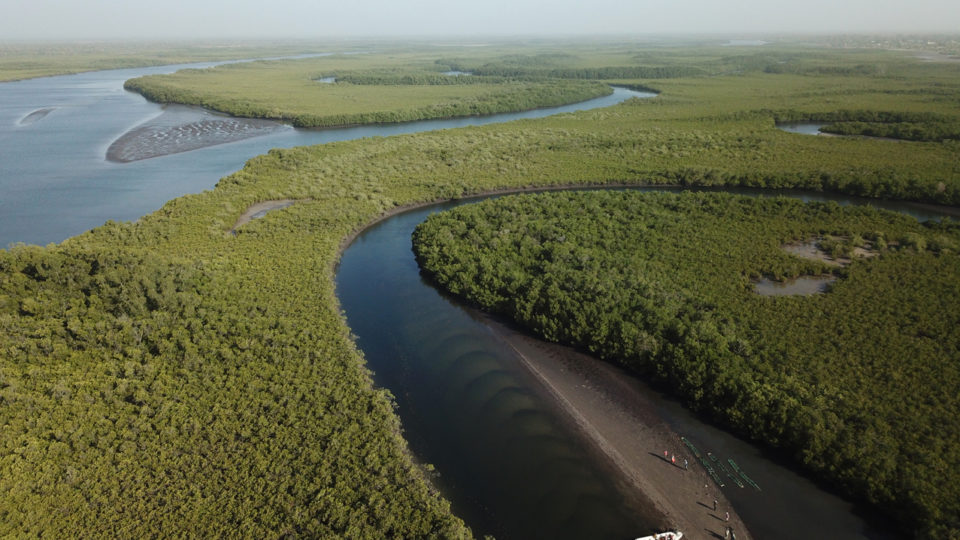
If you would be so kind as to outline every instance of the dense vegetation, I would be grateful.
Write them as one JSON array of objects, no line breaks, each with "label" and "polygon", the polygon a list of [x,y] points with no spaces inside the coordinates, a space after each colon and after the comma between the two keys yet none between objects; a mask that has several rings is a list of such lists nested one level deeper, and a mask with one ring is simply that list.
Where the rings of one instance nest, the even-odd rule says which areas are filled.
[{"label": "dense vegetation", "polygon": [[203,260],[177,261],[175,257],[74,245],[48,249],[21,247],[0,254],[0,322],[3,359],[0,383],[4,436],[0,438],[0,491],[0,535],[73,537],[82,531],[85,537],[219,536],[229,531],[248,537],[464,537],[468,534],[400,453],[403,446],[387,396],[372,389],[337,321],[291,310],[266,296],[256,303],[238,293],[242,270],[227,281]]},{"label": "dense vegetation", "polygon": [[698,76],[706,74],[702,69],[691,66],[615,66],[593,67],[550,67],[558,59],[566,59],[566,55],[541,54],[535,56],[513,55],[502,58],[499,62],[478,65],[455,59],[440,59],[437,63],[448,67],[452,70],[468,72],[476,76],[509,77],[531,79],[553,78],[564,79],[656,79]]},{"label": "dense vegetation", "polygon": [[[580,192],[504,197],[434,215],[416,229],[413,246],[423,270],[450,292],[517,321],[548,340],[572,344],[621,363],[683,397],[692,408],[722,421],[740,432],[786,450],[807,467],[851,493],[882,506],[910,528],[935,539],[960,532],[960,429],[956,419],[960,400],[960,225],[921,226],[911,218],[863,207],[705,193]],[[787,254],[780,245],[826,236],[846,238],[849,243],[879,248],[877,257],[859,258],[843,270]],[[763,297],[753,292],[752,280],[762,276],[791,277],[834,272],[840,277],[827,294],[804,297]]]},{"label": "dense vegetation", "polygon": [[954,122],[937,122],[915,123],[903,122],[889,123],[867,122],[843,122],[821,127],[821,131],[841,135],[852,135],[890,138],[914,141],[924,141],[933,142],[949,140],[960,140],[960,123]]},{"label": "dense vegetation", "polygon": [[[186,70],[173,74],[142,77],[127,81],[126,88],[140,93],[154,102],[193,104],[238,116],[281,120],[298,127],[324,127],[379,123],[388,123],[512,112],[573,103],[609,94],[611,90],[607,85],[593,81],[539,80],[498,77],[455,77],[422,70],[422,59],[411,54],[404,61],[394,57],[337,55],[330,57],[221,66],[204,70]],[[320,83],[317,78],[336,77],[336,83]],[[389,70],[382,68],[384,64],[393,66]]]},{"label": "dense vegetation", "polygon": [[[661,96],[605,109],[500,125],[273,151],[253,159],[209,192],[180,198],[134,223],[111,223],[54,247],[13,249],[0,255],[0,428],[0,534],[98,537],[218,535],[356,537],[455,537],[466,534],[406,455],[388,395],[373,389],[337,306],[332,276],[339,246],[350,233],[399,206],[499,189],[577,184],[637,184],[744,185],[774,189],[792,187],[960,204],[960,143],[809,137],[776,130],[776,111],[798,111],[806,116],[844,110],[938,115],[937,119],[957,119],[960,71],[948,65],[919,64],[896,52],[763,50],[774,58],[793,55],[812,65],[883,64],[880,75],[770,74],[759,68],[736,73],[756,49],[646,49],[620,44],[609,47],[572,46],[557,66],[694,65],[714,76],[681,79],[620,79],[608,82],[660,88]],[[289,90],[274,79],[287,63],[255,63],[222,90],[280,100]],[[299,202],[241,227],[236,237],[227,232],[246,208],[257,202],[285,197]],[[392,61],[376,55],[330,56],[354,72],[374,73]],[[418,63],[403,61],[402,72],[440,71],[434,55],[424,53]],[[879,258],[913,257],[927,264],[952,260],[932,252],[903,251]],[[301,84],[320,87],[315,78],[340,74],[335,66],[306,72]],[[503,50],[479,50],[466,54],[481,63],[497,62]],[[925,463],[945,455],[932,448],[912,458]],[[926,375],[895,371],[890,381]]]}]

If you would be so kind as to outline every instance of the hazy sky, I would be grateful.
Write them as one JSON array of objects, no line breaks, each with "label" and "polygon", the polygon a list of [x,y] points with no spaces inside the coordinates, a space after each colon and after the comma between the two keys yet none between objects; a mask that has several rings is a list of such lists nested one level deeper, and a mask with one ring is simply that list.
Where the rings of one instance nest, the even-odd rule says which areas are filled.
[{"label": "hazy sky", "polygon": [[45,39],[256,37],[293,37],[300,38],[453,35],[530,35],[613,34],[818,32],[925,31],[960,32],[960,0],[521,0],[220,0],[0,0],[0,40]]}]

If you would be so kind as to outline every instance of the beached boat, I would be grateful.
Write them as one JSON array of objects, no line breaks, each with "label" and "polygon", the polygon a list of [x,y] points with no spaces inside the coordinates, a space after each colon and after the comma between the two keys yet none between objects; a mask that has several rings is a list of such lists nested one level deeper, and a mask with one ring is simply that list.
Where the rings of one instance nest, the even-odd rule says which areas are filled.
[{"label": "beached boat", "polygon": [[637,538],[636,540],[679,540],[683,538],[683,533],[680,531],[671,531],[669,532],[659,533],[652,535]]}]

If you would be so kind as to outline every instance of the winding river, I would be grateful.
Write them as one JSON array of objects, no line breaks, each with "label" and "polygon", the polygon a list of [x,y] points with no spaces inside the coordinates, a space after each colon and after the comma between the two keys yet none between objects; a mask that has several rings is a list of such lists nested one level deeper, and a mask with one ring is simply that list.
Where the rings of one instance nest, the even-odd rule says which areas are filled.
[{"label": "winding river", "polygon": [[[340,302],[378,383],[394,392],[408,441],[418,458],[437,465],[434,481],[476,533],[508,538],[630,538],[650,528],[653,517],[617,485],[616,475],[576,433],[569,420],[557,413],[512,349],[494,335],[483,319],[442,295],[422,280],[410,249],[410,232],[428,214],[463,202],[412,210],[379,222],[360,235],[344,253],[336,278]],[[16,242],[39,244],[59,241],[111,220],[134,220],[178,196],[212,188],[219,178],[240,168],[246,159],[274,148],[492,123],[608,106],[634,96],[651,96],[619,88],[610,96],[568,106],[497,116],[327,130],[281,129],[258,137],[129,163],[107,162],[106,149],[126,132],[163,113],[165,108],[122,89],[124,79],[208,64],[100,72],[0,84],[0,247]],[[883,536],[857,516],[849,503],[829,494],[763,455],[758,449],[696,420],[675,403],[647,388],[659,415],[679,431],[737,460],[764,488],[762,494],[740,489],[728,495],[757,538],[806,538],[827,532],[830,538],[871,538]],[[915,205],[892,203],[887,205],[924,219],[938,216]],[[175,112],[193,122],[208,112],[178,107]],[[821,194],[793,194],[808,199],[822,199]],[[860,202],[844,196],[839,201]]]}]

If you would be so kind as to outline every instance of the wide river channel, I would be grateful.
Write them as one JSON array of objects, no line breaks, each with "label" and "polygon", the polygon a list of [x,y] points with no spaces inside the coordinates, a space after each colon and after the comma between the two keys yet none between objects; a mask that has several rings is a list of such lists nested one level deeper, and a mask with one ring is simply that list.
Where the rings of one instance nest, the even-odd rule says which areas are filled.
[{"label": "wide river channel", "polygon": [[[408,211],[378,223],[362,233],[344,253],[337,274],[338,297],[377,382],[394,393],[406,435],[417,458],[436,465],[435,483],[478,535],[493,534],[500,538],[629,538],[649,533],[649,509],[637,508],[620,492],[615,474],[550,402],[510,348],[493,334],[482,318],[436,291],[421,279],[410,245],[410,232],[428,215],[464,201]],[[203,110],[155,105],[121,87],[127,78],[213,64],[105,71],[0,84],[0,247],[17,242],[36,244],[58,242],[110,220],[134,220],[161,207],[167,200],[212,188],[220,178],[241,168],[246,160],[270,149],[517,120],[614,105],[630,97],[651,97],[647,94],[618,88],[609,96],[569,106],[496,116],[326,130],[301,130],[285,127],[259,137],[128,163],[106,161],[107,147],[128,131],[172,110],[187,123],[211,116]],[[695,419],[675,402],[647,389],[659,415],[677,431],[717,453],[736,460],[764,490],[734,489],[725,492],[756,538],[882,538],[881,526],[867,524],[848,502],[830,494],[767,457],[758,449]],[[885,203],[889,207],[926,219],[941,215],[910,204]],[[804,198],[862,202],[850,198],[791,193]]]}]

